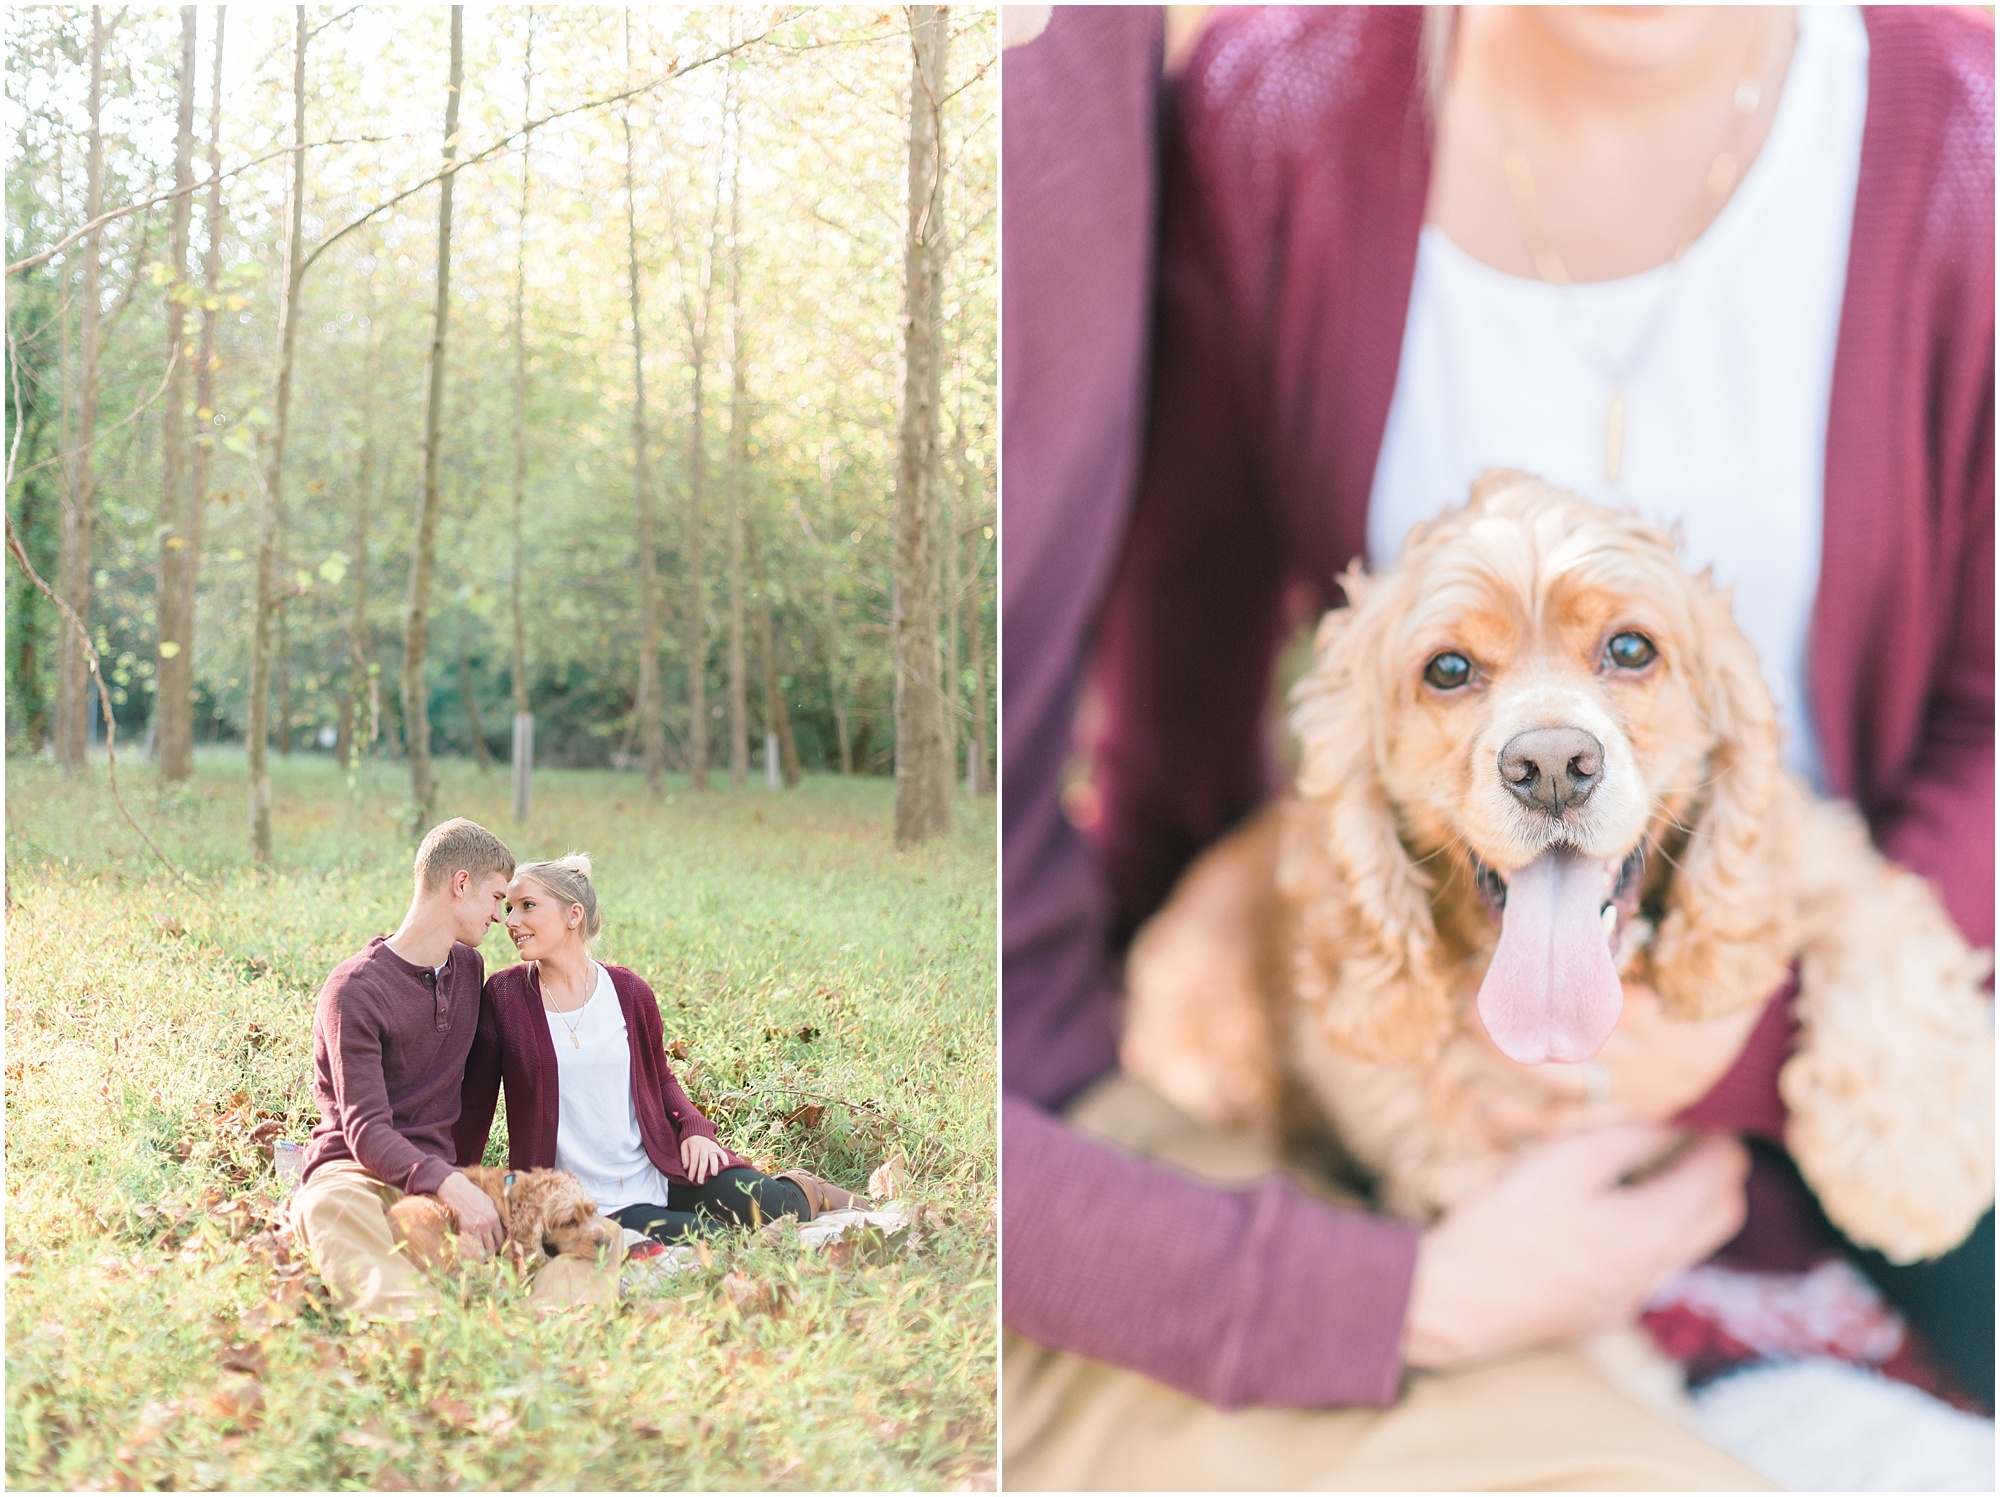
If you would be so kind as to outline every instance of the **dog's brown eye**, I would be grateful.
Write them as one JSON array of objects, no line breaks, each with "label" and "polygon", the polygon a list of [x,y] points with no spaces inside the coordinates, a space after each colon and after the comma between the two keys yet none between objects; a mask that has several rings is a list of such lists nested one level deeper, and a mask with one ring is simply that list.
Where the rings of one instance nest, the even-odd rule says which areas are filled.
[{"label": "dog's brown eye", "polygon": [[1607,643],[1605,652],[1607,663],[1622,669],[1637,670],[1651,663],[1657,656],[1656,648],[1646,636],[1635,631],[1624,631],[1612,637]]},{"label": "dog's brown eye", "polygon": [[1424,677],[1429,684],[1441,690],[1453,690],[1463,686],[1470,680],[1472,672],[1471,664],[1464,655],[1447,650],[1433,657],[1425,668]]}]

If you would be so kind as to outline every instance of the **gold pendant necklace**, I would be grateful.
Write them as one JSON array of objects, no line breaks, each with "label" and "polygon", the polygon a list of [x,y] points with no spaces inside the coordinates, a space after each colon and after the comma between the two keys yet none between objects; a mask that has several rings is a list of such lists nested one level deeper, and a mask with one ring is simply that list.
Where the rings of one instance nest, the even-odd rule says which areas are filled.
[{"label": "gold pendant necklace", "polygon": [[581,1046],[578,1032],[580,1028],[581,1016],[589,1001],[588,996],[583,1004],[575,1012],[579,1015],[577,1025],[570,1024],[566,1012],[548,1007],[546,1011],[556,1016],[568,1031],[573,1047],[580,1050]]},{"label": "gold pendant necklace", "polygon": [[1609,354],[1580,304],[1573,283],[1543,219],[1529,162],[1495,107],[1496,124],[1500,125],[1503,169],[1540,279],[1562,292],[1570,337],[1608,386],[1604,434],[1604,471],[1607,484],[1615,488],[1622,477],[1627,427],[1627,384],[1648,353],[1673,301],[1684,256],[1727,199],[1737,180],[1740,160],[1732,146],[1755,115],[1762,98],[1755,65],[1758,39],[1753,31],[1746,70],[1731,95],[1732,114],[1725,140],[1705,176],[1703,207],[1695,230],[1678,245],[1669,264],[1667,285],[1621,359]]}]

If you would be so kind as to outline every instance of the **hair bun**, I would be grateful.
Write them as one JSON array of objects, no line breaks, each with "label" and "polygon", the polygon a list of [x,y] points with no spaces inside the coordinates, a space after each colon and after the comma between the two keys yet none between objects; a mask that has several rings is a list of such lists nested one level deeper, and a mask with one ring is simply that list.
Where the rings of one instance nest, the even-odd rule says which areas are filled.
[{"label": "hair bun", "polygon": [[559,865],[587,880],[591,878],[593,870],[592,857],[586,852],[572,852],[555,861]]}]

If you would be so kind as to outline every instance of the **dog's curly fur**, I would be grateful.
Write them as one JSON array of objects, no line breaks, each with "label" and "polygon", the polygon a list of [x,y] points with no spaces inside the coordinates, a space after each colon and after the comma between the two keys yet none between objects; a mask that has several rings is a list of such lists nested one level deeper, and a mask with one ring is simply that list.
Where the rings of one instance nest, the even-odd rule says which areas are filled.
[{"label": "dog's curly fur", "polygon": [[[505,1253],[519,1266],[566,1254],[593,1258],[607,1251],[622,1259],[624,1238],[620,1225],[599,1214],[596,1203],[573,1174],[555,1168],[512,1171],[479,1165],[462,1170],[493,1201],[506,1231]],[[457,1214],[435,1195],[407,1195],[388,1209],[391,1229],[400,1250],[421,1266],[430,1267],[455,1261]]]},{"label": "dog's curly fur", "polygon": [[[1801,1045],[1781,1073],[1789,1149],[1835,1223],[1898,1262],[1931,1256],[1959,1242],[1994,1200],[1992,1004],[1981,985],[1991,963],[1962,939],[1928,885],[1880,857],[1851,809],[1819,799],[1781,768],[1773,708],[1752,648],[1733,622],[1728,593],[1681,566],[1668,533],[1516,473],[1488,474],[1468,504],[1413,532],[1402,561],[1378,577],[1347,573],[1348,605],[1323,619],[1291,719],[1304,754],[1293,794],[1201,859],[1132,947],[1124,1065],[1202,1119],[1296,1144],[1304,1123],[1327,1121],[1391,1209],[1423,1219],[1492,1178],[1522,1137],[1502,1134],[1471,1102],[1483,1087],[1534,1088],[1534,1070],[1502,1058],[1481,1033],[1473,999],[1498,933],[1477,868],[1520,869],[1551,843],[1547,820],[1525,815],[1494,769],[1501,744],[1527,727],[1582,726],[1604,743],[1604,779],[1558,835],[1594,858],[1647,851],[1639,909],[1619,930],[1620,970],[1653,985],[1669,1018],[1748,1017],[1799,965]],[[1479,662],[1481,691],[1437,692],[1423,685],[1424,663],[1446,648]],[[1627,628],[1644,632],[1660,654],[1644,671],[1601,670],[1606,640]]]}]

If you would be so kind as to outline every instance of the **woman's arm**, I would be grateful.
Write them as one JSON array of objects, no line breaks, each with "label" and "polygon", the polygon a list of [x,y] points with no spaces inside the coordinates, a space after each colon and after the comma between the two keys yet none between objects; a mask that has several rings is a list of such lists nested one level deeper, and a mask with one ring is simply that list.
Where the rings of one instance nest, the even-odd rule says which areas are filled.
[{"label": "woman's arm", "polygon": [[1874,817],[1875,839],[1886,856],[1933,882],[1965,938],[1975,946],[1992,947],[1995,935],[1994,574],[1992,371],[1990,361],[1976,395],[1979,426],[1965,459],[1968,518],[1941,667],[1927,707],[1923,739],[1916,761],[1890,812]]},{"label": "woman's arm", "polygon": [[634,1037],[635,1053],[643,1053],[660,1078],[660,1090],[667,1121],[675,1139],[676,1147],[689,1136],[701,1136],[719,1142],[714,1124],[693,1104],[680,1084],[665,1053],[662,1018],[656,995],[647,983],[635,973],[632,977],[634,992],[632,1011],[640,1032]]},{"label": "woman's arm", "polygon": [[480,1165],[489,1138],[501,1082],[501,1055],[494,997],[494,980],[490,978],[482,989],[479,1016],[461,1090],[461,1110],[453,1131],[456,1162],[462,1167]]}]

